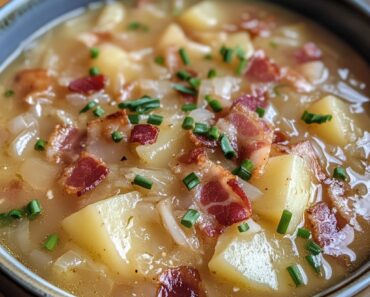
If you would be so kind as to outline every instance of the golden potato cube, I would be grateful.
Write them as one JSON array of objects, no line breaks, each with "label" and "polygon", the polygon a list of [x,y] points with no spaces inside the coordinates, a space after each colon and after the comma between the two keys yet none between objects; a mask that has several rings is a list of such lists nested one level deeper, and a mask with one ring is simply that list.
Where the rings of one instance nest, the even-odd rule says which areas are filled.
[{"label": "golden potato cube", "polygon": [[165,231],[160,221],[160,217],[156,211],[154,204],[145,208],[145,204],[140,203],[141,199],[138,191],[112,197],[90,205],[62,220],[62,227],[74,242],[82,248],[89,252],[92,257],[102,262],[112,271],[119,281],[126,283],[146,276],[145,261],[144,256],[148,254],[159,259],[163,249],[171,243],[170,239],[161,236]]},{"label": "golden potato cube", "polygon": [[185,130],[182,129],[180,124],[175,125],[171,126],[167,124],[163,124],[160,127],[160,131],[156,142],[150,145],[140,145],[136,147],[136,151],[142,161],[151,166],[156,167],[165,167],[174,156],[176,154],[184,147],[185,143]]},{"label": "golden potato cube", "polygon": [[124,18],[125,20],[126,13],[124,5],[120,3],[116,2],[109,4],[105,6],[98,19],[95,28],[95,30],[104,32],[107,31],[122,29]]},{"label": "golden potato cube", "polygon": [[278,280],[276,272],[273,266],[271,254],[271,247],[266,238],[265,234],[261,232],[256,233],[248,231],[243,233],[233,230],[229,230],[219,237],[216,247],[215,252],[208,265],[211,272],[216,276],[224,280],[237,286],[265,291],[278,289]]},{"label": "golden potato cube", "polygon": [[300,157],[296,155],[283,155],[270,158],[261,177],[252,179],[251,183],[263,192],[263,196],[253,202],[253,211],[272,224],[275,231],[277,227],[284,209],[292,211],[292,217],[288,228],[287,233],[293,233],[297,226],[303,218],[304,213],[311,196],[311,177],[310,172],[304,160]]},{"label": "golden potato cube", "polygon": [[352,118],[350,113],[349,108],[343,101],[336,97],[331,95],[328,95],[314,103],[308,108],[309,112],[317,114],[332,115],[332,120],[321,124],[309,124],[309,129],[320,137],[325,141],[331,144],[335,145],[339,145],[343,146],[356,140],[356,135],[353,127],[355,127],[354,119]]},{"label": "golden potato cube", "polygon": [[180,17],[180,21],[187,29],[192,30],[208,30],[213,29],[219,27],[222,22],[223,12],[218,3],[211,1],[204,1],[195,5],[194,5],[184,12]]}]

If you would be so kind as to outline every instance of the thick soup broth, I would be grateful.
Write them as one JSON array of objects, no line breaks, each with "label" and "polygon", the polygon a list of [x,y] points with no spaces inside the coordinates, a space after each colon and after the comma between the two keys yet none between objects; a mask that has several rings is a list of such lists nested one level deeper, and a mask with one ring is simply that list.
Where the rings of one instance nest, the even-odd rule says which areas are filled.
[{"label": "thick soup broth", "polygon": [[368,260],[370,247],[369,219],[370,215],[369,176],[370,133],[369,108],[369,66],[342,41],[309,20],[274,6],[246,1],[218,1],[200,2],[174,1],[117,2],[89,8],[80,15],[63,22],[27,46],[22,53],[0,76],[0,179],[1,243],[20,261],[43,278],[77,296],[231,296],[310,296],[342,280],[352,271]]}]

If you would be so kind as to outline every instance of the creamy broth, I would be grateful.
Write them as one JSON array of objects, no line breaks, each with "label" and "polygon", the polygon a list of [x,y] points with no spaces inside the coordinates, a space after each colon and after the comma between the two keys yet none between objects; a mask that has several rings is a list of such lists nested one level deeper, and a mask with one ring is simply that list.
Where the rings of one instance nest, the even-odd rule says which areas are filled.
[{"label": "creamy broth", "polygon": [[[0,76],[0,178],[1,242],[17,259],[48,281],[78,296],[205,296],[273,296],[310,296],[342,280],[352,271],[368,260],[370,245],[369,144],[369,67],[353,50],[324,29],[304,18],[274,6],[243,2],[214,2],[208,3],[177,1],[141,1],[136,5],[124,1],[88,9],[82,14],[59,25],[31,44]],[[305,227],[322,250],[317,257],[320,261],[320,273],[316,273],[306,260],[308,239],[297,236],[298,228]],[[185,115],[222,133],[220,141],[212,140],[210,134],[198,136],[182,128]],[[146,96],[151,100],[159,99],[161,106],[140,115],[140,124],[130,123],[138,109],[126,103]],[[21,218],[9,218],[9,211],[22,208],[36,198],[42,207],[41,214],[31,219],[32,210],[20,211]],[[251,178],[246,182],[235,170],[246,159],[251,159],[254,167]],[[172,276],[184,277],[183,295],[171,291],[165,282]],[[286,269],[293,264],[300,265],[304,285],[297,287]],[[284,208],[293,213],[285,235],[276,232]],[[187,229],[182,218],[189,209],[195,209],[201,217]],[[201,182],[189,191],[182,180],[193,171]],[[239,206],[237,218],[229,208],[212,212],[207,200],[215,207],[228,207],[227,200]],[[321,125],[301,119],[306,110],[320,117]],[[53,233],[60,239],[55,247],[45,248],[46,238]],[[228,142],[239,158],[226,159],[224,141]],[[147,189],[134,181],[137,175],[145,177],[144,186],[152,182],[152,189]],[[183,112],[183,104],[195,103],[199,109]],[[326,210],[330,226],[323,226],[319,218]],[[161,123],[150,118],[149,114],[164,116]],[[190,64],[178,53],[183,47]],[[84,159],[90,162],[77,172]],[[240,232],[245,223],[250,227],[246,232]],[[82,175],[85,185],[81,186],[77,180]],[[249,129],[250,125],[257,129],[257,136]],[[56,135],[71,136],[62,141]],[[223,110],[217,112],[216,100]],[[189,153],[195,152],[191,161]]]}]

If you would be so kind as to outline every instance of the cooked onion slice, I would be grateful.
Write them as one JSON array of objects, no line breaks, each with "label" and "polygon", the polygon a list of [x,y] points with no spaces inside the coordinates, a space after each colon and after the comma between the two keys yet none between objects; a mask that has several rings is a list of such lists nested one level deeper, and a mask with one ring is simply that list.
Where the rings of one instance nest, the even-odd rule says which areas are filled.
[{"label": "cooked onion slice", "polygon": [[249,199],[252,201],[259,199],[263,194],[258,188],[247,182],[239,178],[238,177],[238,181]]}]

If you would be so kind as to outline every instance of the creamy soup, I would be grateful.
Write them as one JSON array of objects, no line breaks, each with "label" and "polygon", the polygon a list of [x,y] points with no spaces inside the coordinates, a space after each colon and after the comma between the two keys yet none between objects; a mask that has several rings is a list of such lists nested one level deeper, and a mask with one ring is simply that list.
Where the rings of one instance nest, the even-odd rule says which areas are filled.
[{"label": "creamy soup", "polygon": [[365,62],[345,44],[319,26],[304,18],[270,5],[245,1],[190,1],[157,1],[115,2],[89,8],[79,15],[65,21],[25,48],[21,55],[1,74],[0,145],[0,216],[2,244],[20,261],[43,278],[77,296],[213,296],[310,296],[340,281],[367,260],[370,248],[369,143],[369,70]]}]

